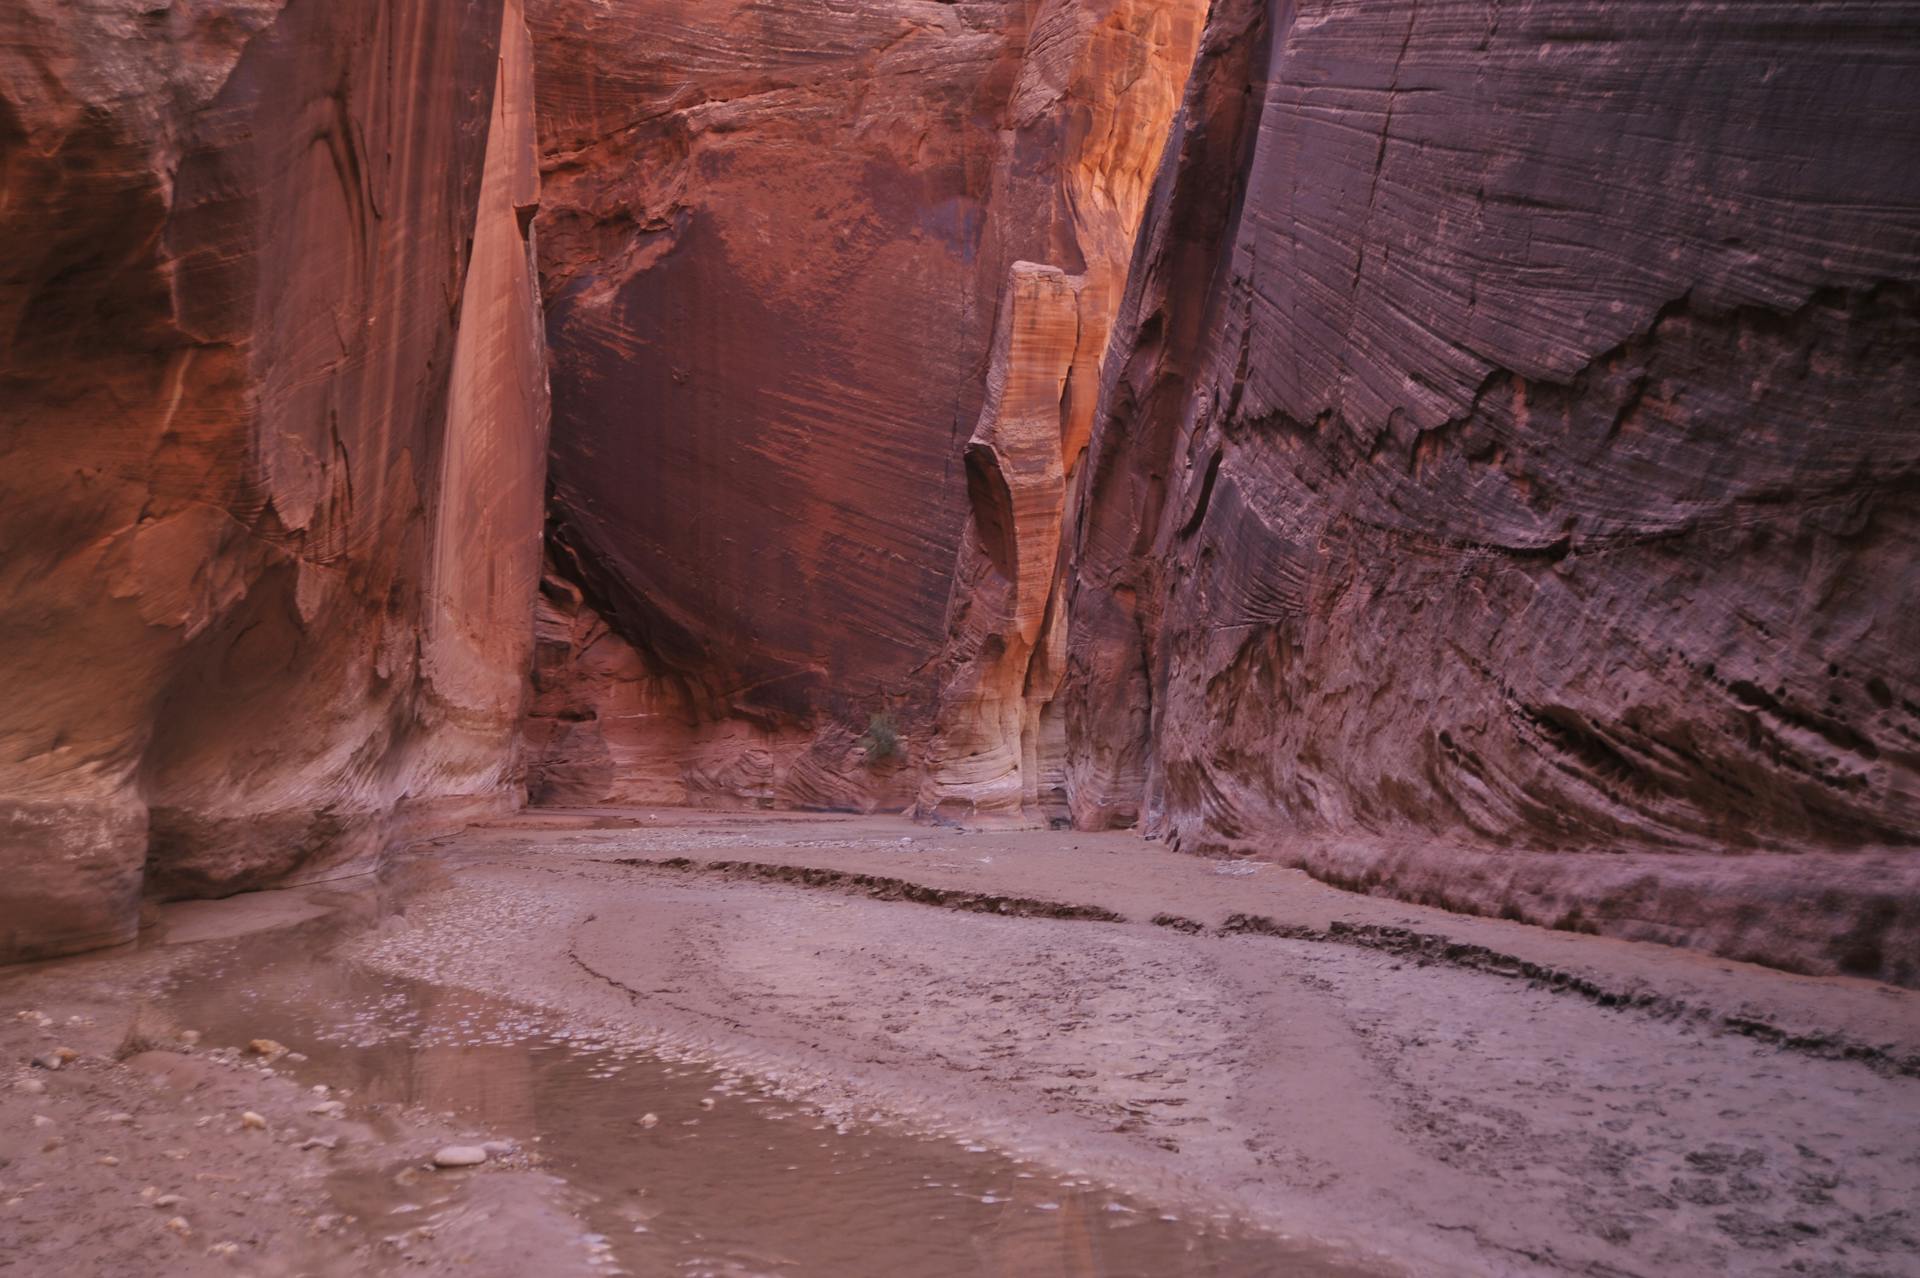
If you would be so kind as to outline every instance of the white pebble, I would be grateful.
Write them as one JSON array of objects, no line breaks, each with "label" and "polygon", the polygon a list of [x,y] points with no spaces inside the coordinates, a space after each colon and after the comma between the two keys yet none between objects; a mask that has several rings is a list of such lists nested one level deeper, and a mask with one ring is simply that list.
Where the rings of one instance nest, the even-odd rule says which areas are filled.
[{"label": "white pebble", "polygon": [[433,1165],[439,1168],[458,1168],[475,1166],[485,1163],[488,1158],[488,1150],[479,1146],[456,1146],[443,1147],[433,1155]]}]

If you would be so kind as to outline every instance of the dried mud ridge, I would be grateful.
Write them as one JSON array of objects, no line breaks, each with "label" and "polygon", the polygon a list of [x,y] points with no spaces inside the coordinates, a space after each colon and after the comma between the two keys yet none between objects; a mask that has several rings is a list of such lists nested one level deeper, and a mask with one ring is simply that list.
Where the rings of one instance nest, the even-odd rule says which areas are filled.
[{"label": "dried mud ridge", "polygon": [[726,878],[776,882],[839,891],[883,901],[906,901],[959,911],[1026,917],[1120,923],[1129,922],[1125,916],[1102,907],[1070,904],[1033,898],[932,887],[897,878],[800,866],[738,861],[697,861],[683,856],[659,861],[628,857],[615,863],[631,867],[658,868],[713,874]]},{"label": "dried mud ridge", "polygon": [[[1234,913],[1215,928],[1183,916],[1160,912],[1149,920],[1154,926],[1190,935],[1257,936],[1367,948],[1425,964],[1439,964],[1527,982],[1547,991],[1581,997],[1601,1007],[1643,1014],[1657,1019],[1707,1021],[1719,1029],[1812,1057],[1859,1063],[1887,1076],[1920,1077],[1920,1054],[1903,1054],[1840,1034],[1815,1030],[1794,1032],[1744,1012],[1720,1012],[1677,997],[1644,990],[1611,989],[1590,977],[1442,935],[1404,928],[1334,921],[1325,928],[1283,923],[1262,915]],[[836,891],[883,901],[903,901],[959,911],[1009,916],[1115,923],[1133,921],[1104,907],[928,886],[900,878],[794,865],[675,857],[670,859],[622,858],[612,863],[632,868],[667,870]]]},{"label": "dried mud ridge", "polygon": [[[1264,916],[1235,913],[1214,930],[1216,935],[1262,935],[1294,940],[1347,944],[1409,958],[1419,963],[1441,963],[1473,971],[1527,981],[1552,992],[1576,995],[1603,1007],[1640,1012],[1664,1020],[1709,1020],[1718,1028],[1789,1050],[1825,1059],[1859,1062],[1888,1075],[1920,1077],[1920,1055],[1903,1055],[1838,1034],[1819,1031],[1793,1032],[1746,1013],[1721,1013],[1685,1000],[1644,990],[1613,990],[1586,976],[1537,963],[1476,944],[1455,941],[1443,935],[1395,927],[1333,922],[1325,929],[1280,923]],[[1193,920],[1157,915],[1155,923],[1184,931],[1198,929]]]}]

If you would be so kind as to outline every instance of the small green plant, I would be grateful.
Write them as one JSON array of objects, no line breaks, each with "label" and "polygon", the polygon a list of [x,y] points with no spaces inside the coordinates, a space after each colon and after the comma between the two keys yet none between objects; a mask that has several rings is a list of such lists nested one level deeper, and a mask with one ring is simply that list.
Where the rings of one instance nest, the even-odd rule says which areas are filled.
[{"label": "small green plant", "polygon": [[890,716],[883,713],[876,713],[870,717],[868,729],[859,740],[869,764],[876,764],[897,759],[903,754],[902,743],[896,726]]}]

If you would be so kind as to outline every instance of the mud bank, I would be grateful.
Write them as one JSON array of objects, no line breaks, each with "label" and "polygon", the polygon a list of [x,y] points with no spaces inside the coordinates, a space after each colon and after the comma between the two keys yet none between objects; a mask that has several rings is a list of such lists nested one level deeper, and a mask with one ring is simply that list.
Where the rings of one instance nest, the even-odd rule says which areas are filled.
[{"label": "mud bank", "polygon": [[420,976],[470,957],[475,934],[443,937],[440,959],[413,965],[411,914],[431,912],[452,888],[441,859],[428,856],[345,887],[268,893],[165,909],[136,952],[41,967],[0,984],[0,995],[23,1004],[0,1031],[11,1059],[0,1117],[30,1138],[0,1154],[0,1216],[10,1247],[0,1272],[120,1275],[159,1262],[166,1273],[811,1274],[1082,1274],[1101,1278],[1289,1274],[1305,1278],[1358,1278],[1384,1270],[1253,1226],[1201,1199],[1173,1211],[1081,1169],[1013,1156],[922,1112],[890,1111],[777,1074],[740,1069],[738,1047],[672,1034],[642,1012],[601,1016],[531,982],[493,993]]},{"label": "mud bank", "polygon": [[[40,1014],[0,1021],[13,1089],[0,1094],[7,1258],[61,1256],[103,1275],[160,1246],[187,1272],[597,1272],[938,1273],[1913,1274],[1920,1239],[1920,994],[1859,980],[1798,976],[1675,950],[1461,916],[1341,893],[1278,865],[1200,862],[1120,834],[938,832],[887,819],[641,811],[537,812],[416,847],[376,891],[283,893],[171,908],[143,951],[26,969],[0,984],[0,1006]],[[422,1170],[441,1143],[508,1141],[478,1173]],[[135,1068],[156,1044],[199,1082],[182,1094]],[[306,1061],[227,1051],[267,1026]],[[59,1039],[81,1055],[58,1072],[25,1064]],[[140,1193],[182,1197],[187,1235]],[[313,1110],[316,1084],[345,1112]]]},{"label": "mud bank", "polygon": [[1280,866],[1196,861],[1125,835],[935,831],[885,819],[657,812],[539,813],[472,831],[423,854],[457,868],[451,889],[422,900],[369,957],[376,964],[567,1007],[580,1016],[633,1019],[821,1099],[923,1120],[1055,1166],[1068,1165],[1185,1210],[1218,1211],[1417,1273],[1914,1273],[1920,1137],[1920,995],[1867,981],[1794,975],[1665,947],[1550,931],[1343,893]]},{"label": "mud bank", "polygon": [[[242,995],[262,953],[313,954],[377,918],[384,894],[367,878],[347,890],[306,888],[168,908],[143,934],[141,949],[10,970],[0,986],[0,1273],[26,1275],[308,1275],[325,1278],[394,1271],[433,1275],[584,1275],[597,1271],[564,1182],[545,1168],[535,1147],[504,1149],[481,1174],[435,1173],[433,1153],[479,1133],[437,1104],[431,1090],[392,1085],[266,1037],[269,1025]],[[341,993],[339,978],[307,981],[304,998],[324,1004]]]}]

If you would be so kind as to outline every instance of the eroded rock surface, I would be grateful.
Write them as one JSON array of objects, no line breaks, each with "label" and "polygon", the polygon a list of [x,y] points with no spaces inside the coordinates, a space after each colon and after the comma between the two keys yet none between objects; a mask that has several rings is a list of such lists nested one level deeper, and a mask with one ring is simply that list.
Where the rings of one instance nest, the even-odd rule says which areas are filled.
[{"label": "eroded rock surface", "polygon": [[365,863],[405,821],[456,805],[508,802],[539,552],[546,378],[527,228],[538,197],[532,147],[531,58],[518,0],[203,1],[166,6],[21,0],[0,17],[0,600],[7,687],[0,705],[0,960],[68,951],[130,938],[140,895],[213,893]]},{"label": "eroded rock surface", "polygon": [[570,806],[617,805],[751,806],[848,810],[901,809],[911,800],[915,776],[896,752],[880,751],[872,734],[841,728],[807,732],[772,717],[729,712],[703,700],[700,686],[651,658],[614,630],[573,581],[580,574],[550,569],[542,581],[537,609],[533,693],[525,729],[528,795],[535,804]]},{"label": "eroded rock surface", "polygon": [[[928,752],[917,810],[935,817],[1006,822],[1065,822],[1065,723],[1055,696],[1064,667],[1067,618],[1059,592],[1069,483],[1082,461],[1094,419],[1101,366],[1155,168],[1198,41],[1202,5],[1182,3],[1060,4],[1046,8],[1030,39],[1032,53],[1014,97],[1006,166],[1008,186],[1026,206],[1057,209],[1056,256],[1044,263],[1014,262],[1000,288],[1000,312],[986,378],[986,400],[964,455],[971,518],[956,561],[942,658],[936,735]],[[1057,153],[1051,168],[1033,173],[1024,155]]]},{"label": "eroded rock surface", "polygon": [[[987,398],[988,362],[1014,262],[1028,261],[1076,278],[1101,302],[1058,352],[1074,368],[1072,422],[1052,415],[1054,467],[1064,473],[1091,419],[1095,370],[1141,205],[1198,29],[1199,2],[930,0],[693,5],[665,0],[540,0],[531,7],[540,60],[543,273],[555,370],[554,524],[557,541],[609,621],[653,672],[677,682],[686,714],[713,748],[693,789],[715,799],[806,793],[844,807],[900,806],[913,796],[868,762],[879,741],[937,775],[932,801],[1005,776],[1004,758],[979,769],[972,756],[1009,748],[993,706],[1018,697],[1026,658],[999,664],[974,652],[994,634],[1031,649],[1030,620],[997,615],[948,663],[950,581],[974,534],[965,448]],[[957,679],[983,687],[965,712],[937,721],[939,689]],[[535,734],[574,740],[597,729],[535,727]],[[805,759],[834,775],[788,775]],[[1043,602],[1050,568],[1036,565]]]},{"label": "eroded rock surface", "polygon": [[[1267,850],[1348,885],[1567,926],[1628,933],[1673,924],[1657,870],[1624,878],[1556,850],[1694,853],[1909,847],[1920,832],[1920,504],[1920,305],[1920,122],[1914,4],[1749,6],[1526,3],[1267,4],[1216,4],[1144,235],[1107,371],[1075,549],[1066,716],[1070,811],[1084,825],[1143,823],[1191,850]],[[1780,897],[1728,856],[1715,874],[1712,908],[1673,933],[1712,945],[1713,917],[1803,908],[1832,922],[1800,963],[1905,978],[1920,872],[1905,852],[1821,895]]]}]

